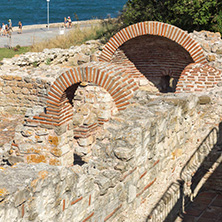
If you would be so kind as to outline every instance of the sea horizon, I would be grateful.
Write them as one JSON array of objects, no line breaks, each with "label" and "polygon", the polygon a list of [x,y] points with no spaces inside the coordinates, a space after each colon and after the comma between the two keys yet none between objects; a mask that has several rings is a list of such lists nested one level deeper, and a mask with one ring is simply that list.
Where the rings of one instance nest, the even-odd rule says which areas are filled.
[{"label": "sea horizon", "polygon": [[13,26],[18,26],[18,22],[21,21],[23,25],[30,25],[47,24],[47,8],[49,5],[49,23],[60,23],[64,21],[64,17],[70,16],[73,21],[81,21],[95,19],[104,19],[109,17],[113,18],[117,17],[122,10],[124,5],[128,0],[121,0],[117,1],[113,0],[92,0],[88,2],[84,2],[80,0],[50,0],[48,4],[46,0],[19,0],[21,1],[13,0],[6,0],[1,3],[0,24],[7,23],[10,18]]}]

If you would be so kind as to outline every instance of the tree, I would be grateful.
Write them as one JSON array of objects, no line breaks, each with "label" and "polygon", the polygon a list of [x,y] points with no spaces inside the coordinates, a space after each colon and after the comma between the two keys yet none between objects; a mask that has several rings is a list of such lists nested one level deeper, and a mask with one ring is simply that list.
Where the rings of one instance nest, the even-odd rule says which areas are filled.
[{"label": "tree", "polygon": [[221,0],[128,0],[128,1],[122,12],[122,18],[125,25],[126,26],[139,22],[144,21],[158,21],[171,24],[179,27],[185,30],[191,31],[196,30],[201,30],[222,31],[221,25],[222,13],[222,5]]}]

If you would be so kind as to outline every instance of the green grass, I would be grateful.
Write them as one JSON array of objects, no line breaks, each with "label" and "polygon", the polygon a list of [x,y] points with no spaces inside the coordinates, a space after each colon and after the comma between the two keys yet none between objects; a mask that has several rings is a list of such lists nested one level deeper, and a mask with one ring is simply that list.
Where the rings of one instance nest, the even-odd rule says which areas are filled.
[{"label": "green grass", "polygon": [[30,52],[30,47],[23,47],[17,46],[10,49],[8,48],[0,48],[0,60],[1,62],[3,58],[11,58],[15,56],[16,55],[28,52],[29,50]]},{"label": "green grass", "polygon": [[[77,26],[66,35],[58,36],[49,40],[37,43],[29,47],[21,47],[18,45],[15,47],[11,49],[5,48],[0,48],[0,60],[1,62],[3,58],[11,58],[17,55],[25,53],[29,51],[36,52],[41,52],[43,49],[48,48],[48,49],[53,48],[64,48],[62,49],[68,48],[71,46],[80,45],[84,43],[88,40],[96,39],[100,39],[104,45],[109,39],[111,37],[115,34],[121,29],[122,25],[119,19],[106,19],[100,24],[92,26],[89,28],[79,29],[81,28]],[[50,64],[50,60],[47,60],[46,63],[48,65]]]}]

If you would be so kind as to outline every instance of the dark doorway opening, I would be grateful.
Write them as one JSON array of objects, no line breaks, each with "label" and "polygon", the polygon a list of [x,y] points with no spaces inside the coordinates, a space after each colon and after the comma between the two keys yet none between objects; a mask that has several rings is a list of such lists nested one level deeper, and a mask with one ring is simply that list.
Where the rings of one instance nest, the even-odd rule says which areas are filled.
[{"label": "dark doorway opening", "polygon": [[85,163],[79,155],[75,154],[74,155],[74,163],[72,164],[82,166],[84,163],[85,165]]}]

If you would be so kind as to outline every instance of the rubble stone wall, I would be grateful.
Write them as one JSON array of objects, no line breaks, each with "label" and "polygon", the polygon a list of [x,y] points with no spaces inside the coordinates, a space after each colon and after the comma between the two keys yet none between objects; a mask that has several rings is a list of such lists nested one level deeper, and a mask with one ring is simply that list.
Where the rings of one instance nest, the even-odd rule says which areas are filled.
[{"label": "rubble stone wall", "polygon": [[[128,108],[112,117],[109,122],[103,125],[103,131],[91,148],[91,157],[81,166],[76,164],[70,167],[52,166],[44,163],[32,164],[19,163],[10,168],[6,166],[0,168],[0,202],[0,220],[5,221],[117,221],[122,211],[128,209],[128,212],[142,204],[146,197],[150,204],[150,208],[154,207],[162,191],[166,190],[179,176],[182,169],[190,159],[191,155],[205,139],[213,126],[217,128],[222,116],[217,114],[217,110],[212,107],[215,111],[211,125],[208,121],[211,114],[208,96],[198,97],[194,95],[170,95],[156,98],[145,91],[138,90],[135,94],[133,103]],[[62,134],[58,140],[51,138],[52,145],[55,149],[58,141],[66,143],[71,131],[67,130],[66,134]],[[212,145],[218,141],[216,136],[210,143]],[[195,158],[195,163],[202,163],[202,159]],[[22,129],[18,129],[17,133],[21,133]],[[49,136],[42,133],[42,137]],[[189,171],[191,163],[187,165]],[[177,189],[173,188],[175,195]],[[203,117],[208,115],[208,119]]]},{"label": "rubble stone wall", "polygon": [[[192,199],[204,184],[209,187],[217,177],[214,189],[218,189],[221,179],[220,175],[221,157],[221,150],[217,147],[221,142],[221,126],[222,117],[221,113],[222,99],[221,88],[216,91],[207,92],[197,95],[189,93],[167,94],[155,94],[148,92],[146,87],[138,87],[133,78],[138,74],[136,68],[131,74],[128,69],[103,62],[79,67],[73,69],[55,66],[43,65],[47,56],[39,63],[39,67],[31,70],[22,68],[24,61],[14,60],[20,64],[18,70],[14,71],[3,65],[0,77],[1,112],[23,112],[28,108],[25,121],[17,126],[14,139],[0,148],[0,221],[83,221],[135,221],[132,214],[143,202],[148,202],[147,213],[151,216],[145,219],[153,221],[163,221],[171,211],[175,210],[175,215],[181,208],[184,199]],[[116,34],[107,45],[102,55],[103,60],[109,60],[119,47],[134,37],[143,38],[145,34],[173,40],[184,47],[190,54],[193,61],[206,63],[205,53],[186,33],[175,27],[166,24],[155,22],[144,22],[129,27]],[[182,77],[186,81],[195,76],[202,78],[205,74],[215,76],[209,86],[220,85],[220,73],[216,69],[211,73],[211,68],[204,65],[192,64],[191,73],[185,71]],[[60,63],[55,55],[51,61]],[[33,65],[32,61],[25,59],[29,66]],[[219,158],[211,158],[210,153]],[[209,174],[203,175],[207,170]]]},{"label": "rubble stone wall", "polygon": [[43,108],[46,104],[46,100],[47,92],[50,86],[48,82],[43,79],[33,78],[29,75],[23,72],[23,75],[15,74],[0,74],[0,111],[6,113],[25,113],[27,109],[34,106]]}]

